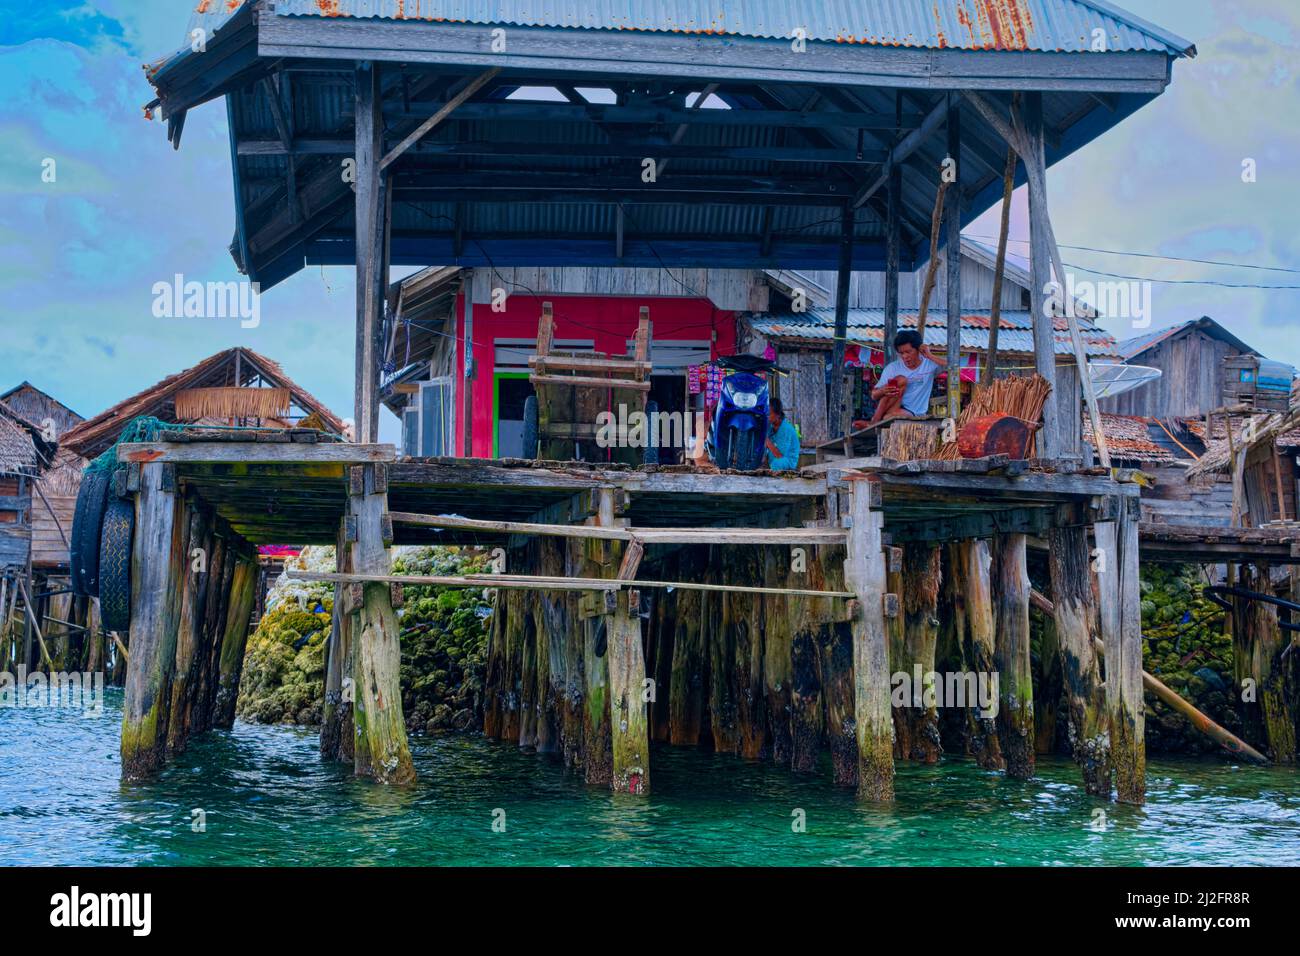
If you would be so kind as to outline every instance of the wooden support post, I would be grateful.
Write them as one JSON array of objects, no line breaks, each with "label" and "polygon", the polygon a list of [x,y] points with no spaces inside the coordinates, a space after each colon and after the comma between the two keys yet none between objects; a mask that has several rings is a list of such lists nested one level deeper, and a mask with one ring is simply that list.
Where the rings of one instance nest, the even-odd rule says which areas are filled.
[{"label": "wooden support post", "polygon": [[170,715],[167,743],[168,756],[184,752],[190,731],[190,711],[207,594],[208,570],[208,523],[204,515],[191,504],[186,511],[188,527],[182,562],[182,589],[174,674],[171,692]]},{"label": "wooden support post", "polygon": [[383,151],[383,130],[380,97],[380,79],[378,66],[369,62],[358,65],[355,75],[355,201],[357,306],[355,394],[355,437],[358,442],[371,443],[377,441],[379,413],[379,338],[386,279],[382,269],[386,219],[385,177],[379,167]]},{"label": "wooden support post", "polygon": [[1134,496],[1117,501],[1117,521],[1098,523],[1094,530],[1098,552],[1097,573],[1101,626],[1105,651],[1105,692],[1117,799],[1121,802],[1140,804],[1145,801],[1145,760],[1142,646],[1139,576],[1138,532],[1140,500]]},{"label": "wooden support post", "polygon": [[[347,608],[344,595],[347,585],[336,585],[332,608],[331,629],[328,641],[320,746],[323,759],[352,763],[354,759],[353,742],[355,731],[352,719],[354,692],[351,639],[352,616]],[[336,569],[343,574],[351,571],[351,549],[345,534],[346,519],[341,521],[336,540]]]},{"label": "wooden support post", "polygon": [[903,617],[903,659],[894,662],[895,669],[908,675],[911,694],[906,706],[898,708],[895,713],[899,755],[903,758],[929,764],[937,763],[942,753],[934,680],[938,626],[938,601],[941,584],[939,547],[931,542],[908,542],[903,548],[902,591]]},{"label": "wooden support post", "polygon": [[882,548],[883,513],[870,507],[870,484],[865,481],[854,481],[849,494],[849,532],[844,570],[846,586],[857,595],[851,616],[854,684],[854,717],[858,754],[858,794],[864,799],[883,802],[892,800],[894,795],[893,730],[890,703],[890,665],[884,618],[886,563]]},{"label": "wooden support post", "polygon": [[[1061,457],[1062,439],[1060,429],[1059,398],[1056,387],[1056,343],[1051,302],[1051,237],[1048,215],[1045,177],[1030,176],[1029,181],[1029,209],[1031,236],[1031,285],[1030,294],[1035,364],[1036,372],[1052,386],[1043,409],[1043,426],[1037,437],[1038,457],[1055,460]],[[1045,168],[1043,106],[1042,93],[1034,91],[1025,94],[1025,139],[1029,154],[1022,156],[1027,169]]]},{"label": "wooden support post", "polygon": [[645,694],[645,665],[642,649],[638,591],[633,590],[619,591],[608,641],[609,696],[611,711],[612,761],[611,790],[639,794],[649,791],[649,740]]},{"label": "wooden support post", "polygon": [[[697,745],[701,739],[705,679],[702,622],[704,591],[675,591],[676,626],[673,643],[673,657],[669,698],[670,719],[669,738],[673,745]],[[708,547],[695,545],[683,548],[679,559],[680,579],[685,580],[697,579],[703,575]]]},{"label": "wooden support post", "polygon": [[844,359],[847,341],[847,323],[851,283],[855,212],[853,206],[845,206],[841,213],[838,268],[837,277],[834,336],[832,352],[829,405],[827,411],[830,438],[839,437],[843,434],[845,396],[844,391]]},{"label": "wooden support post", "polygon": [[180,574],[183,566],[182,533],[172,479],[167,465],[151,462],[141,468],[140,488],[137,499],[131,570],[132,589],[130,635],[131,651],[126,682],[121,739],[122,777],[128,780],[144,779],[160,769],[165,761],[172,673],[175,664]]},{"label": "wooden support post", "polygon": [[[784,595],[767,595],[763,601],[763,677],[765,685],[766,709],[769,720],[772,761],[779,766],[789,767],[792,755],[791,717],[792,639],[794,627],[790,617],[790,598]],[[783,587],[790,578],[795,549],[775,546],[763,547],[764,585],[771,587]],[[806,561],[811,547],[800,547],[799,561]]]},{"label": "wooden support post", "polygon": [[[1283,636],[1277,606],[1261,601],[1249,601],[1235,613],[1242,625],[1234,635],[1234,655],[1241,658],[1241,686],[1250,688],[1252,692],[1242,694],[1245,725],[1250,734],[1265,750],[1275,764],[1294,764],[1296,760],[1296,720],[1292,683],[1288,678],[1289,664],[1284,652],[1296,653],[1295,646]],[[1273,593],[1269,565],[1260,563],[1243,566],[1242,587],[1264,593]]]},{"label": "wooden support post", "polygon": [[996,645],[995,652],[999,673],[999,727],[1008,776],[1021,779],[1030,779],[1035,772],[1034,718],[1029,617],[1030,586],[1026,561],[1026,536],[1022,534],[1005,534],[995,539],[992,551],[991,581],[995,608]]},{"label": "wooden support post", "polygon": [[950,184],[945,196],[946,244],[946,307],[947,415],[955,420],[960,412],[961,321],[962,311],[961,284],[962,257],[961,250],[962,211],[961,166],[961,115],[959,93],[948,93],[949,107],[946,118],[948,159],[953,163],[952,174],[955,178]]},{"label": "wooden support post", "polygon": [[[615,609],[606,603],[613,595],[597,594],[601,604],[597,612],[583,621],[584,648],[582,658],[584,667],[585,693],[583,700],[584,769],[586,782],[595,785],[614,786],[613,739],[611,725],[610,662],[609,647],[617,638]],[[584,542],[584,573],[601,578],[615,578],[621,559],[620,545],[606,540],[588,540]],[[615,526],[615,494],[613,488],[601,488],[597,492],[595,513],[587,523],[605,527]]]},{"label": "wooden support post", "polygon": [[256,596],[258,569],[255,557],[241,554],[236,560],[228,602],[224,632],[221,642],[213,727],[229,730],[233,725],[252,611]]},{"label": "wooden support post", "polygon": [[1111,767],[1109,726],[1105,694],[1094,644],[1101,636],[1101,622],[1093,584],[1087,529],[1081,526],[1055,529],[1048,532],[1048,551],[1053,593],[1053,611],[1068,709],[1068,736],[1074,760],[1081,770],[1086,791],[1092,795],[1109,798],[1111,791]]},{"label": "wooden support post", "polygon": [[885,365],[895,358],[893,341],[898,332],[901,229],[901,207],[902,173],[901,167],[894,165],[889,172],[886,229],[885,313],[883,339]]},{"label": "wooden support post", "polygon": [[[408,746],[400,686],[400,648],[397,622],[388,583],[363,583],[359,602],[352,609],[354,701],[354,765],[357,775],[372,776],[380,783],[403,784],[414,782],[415,772]],[[353,467],[350,477],[349,516],[355,520],[356,540],[351,543],[353,569],[357,573],[388,575],[391,566],[384,534],[384,520],[387,510],[386,476],[379,475],[383,463]]]},{"label": "wooden support post", "polygon": [[[997,673],[995,642],[994,608],[990,574],[991,558],[988,541],[983,539],[971,539],[953,543],[952,573],[956,576],[955,587],[960,590],[964,623],[964,658],[969,668],[980,678],[988,680]],[[997,730],[997,717],[983,713],[977,703],[967,710],[967,739],[969,751],[983,769],[1005,769],[1006,764]]]},{"label": "wooden support post", "polygon": [[[731,696],[735,703],[737,745],[740,756],[756,760],[767,747],[766,701],[762,683],[763,633],[762,595],[732,591],[723,598],[723,627],[727,635],[726,643],[732,653],[730,665]],[[739,546],[720,550],[727,580],[737,583],[761,585],[763,573],[761,549],[751,546]]]}]

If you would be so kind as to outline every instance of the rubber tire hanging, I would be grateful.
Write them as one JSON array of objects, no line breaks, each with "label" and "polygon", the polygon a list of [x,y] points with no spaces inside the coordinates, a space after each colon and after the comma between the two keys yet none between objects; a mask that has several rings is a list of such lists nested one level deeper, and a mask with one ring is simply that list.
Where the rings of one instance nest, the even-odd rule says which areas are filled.
[{"label": "rubber tire hanging", "polygon": [[99,557],[99,594],[102,625],[105,631],[127,632],[131,620],[131,572],[132,544],[135,521],[134,500],[111,495],[103,518]]}]

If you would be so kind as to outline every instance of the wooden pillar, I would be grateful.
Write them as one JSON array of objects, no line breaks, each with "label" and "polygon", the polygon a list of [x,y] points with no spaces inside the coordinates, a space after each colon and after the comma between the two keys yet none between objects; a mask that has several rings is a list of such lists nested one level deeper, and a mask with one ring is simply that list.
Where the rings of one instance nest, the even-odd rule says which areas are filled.
[{"label": "wooden pillar", "polygon": [[962,310],[961,272],[962,268],[961,239],[962,217],[961,162],[961,115],[959,93],[949,93],[946,119],[948,156],[954,164],[952,168],[955,178],[945,193],[946,247],[946,359],[948,363],[947,390],[947,415],[955,419],[960,411],[961,322]]},{"label": "wooden pillar", "polygon": [[[567,616],[567,592],[546,591],[539,594],[538,625],[538,651],[539,711],[536,736],[536,750],[540,753],[560,753],[563,747],[562,730],[566,673],[565,640],[570,626]],[[563,539],[542,538],[537,541],[540,549],[540,574],[563,577],[565,564]]]},{"label": "wooden pillar", "polygon": [[[1252,686],[1253,693],[1241,694],[1246,730],[1276,764],[1292,764],[1296,762],[1296,720],[1288,678],[1289,663],[1283,652],[1294,647],[1283,635],[1278,607],[1263,601],[1234,602],[1246,605],[1235,612],[1241,624],[1234,635],[1234,656],[1241,659],[1239,687]],[[1241,582],[1244,588],[1263,593],[1273,593],[1269,565],[1262,563],[1243,566]]]},{"label": "wooden pillar", "polygon": [[1105,652],[1105,693],[1117,800],[1141,805],[1145,800],[1145,757],[1138,529],[1140,502],[1137,496],[1123,496],[1117,503],[1118,520],[1096,524],[1095,535],[1100,559],[1097,575],[1099,588],[1101,625]]},{"label": "wooden pillar", "polygon": [[[675,745],[698,745],[701,737],[705,678],[704,674],[702,615],[704,610],[701,591],[674,591],[676,616],[669,700],[669,741]],[[687,545],[679,554],[679,568],[684,580],[695,580],[703,573],[707,548]]]},{"label": "wooden pillar", "polygon": [[[354,697],[354,766],[358,775],[370,776],[382,783],[403,784],[415,781],[415,773],[408,746],[400,686],[400,648],[398,627],[389,584],[367,582],[359,588],[349,588],[352,620]],[[383,575],[390,574],[391,523],[387,510],[387,467],[382,464],[369,464],[350,468],[348,531],[354,573]]]},{"label": "wooden pillar", "polygon": [[883,339],[883,348],[886,365],[895,357],[893,342],[898,330],[901,230],[901,192],[902,188],[901,167],[891,163],[888,187],[886,233],[885,312]]},{"label": "wooden pillar", "polygon": [[895,712],[899,755],[903,758],[929,764],[937,762],[942,754],[941,738],[933,684],[938,634],[938,602],[941,583],[939,547],[933,543],[917,542],[903,545],[902,589],[901,600],[903,611],[903,658],[892,663],[895,669],[908,675],[911,695],[906,705]]},{"label": "wooden pillar", "polygon": [[[354,760],[353,745],[354,729],[352,719],[354,688],[352,681],[351,616],[345,609],[347,585],[338,584],[335,588],[331,619],[331,629],[328,641],[320,746],[322,758],[350,763]],[[341,521],[336,541],[336,572],[347,573],[351,570],[351,555],[346,536],[346,520]]]},{"label": "wooden pillar", "polygon": [[840,437],[843,433],[845,396],[844,391],[844,362],[847,340],[847,321],[850,295],[855,211],[851,205],[846,205],[841,212],[841,220],[836,295],[836,305],[828,413],[828,429],[831,437]]},{"label": "wooden pillar", "polygon": [[614,614],[608,641],[609,700],[611,709],[612,767],[611,790],[639,794],[649,791],[649,739],[646,702],[644,694],[645,670],[641,638],[641,621],[639,610],[640,593],[633,588],[617,592],[617,608]]},{"label": "wooden pillar", "polygon": [[[768,595],[763,597],[763,674],[773,762],[779,766],[790,767],[792,754],[791,715],[792,639],[794,627],[790,617],[790,598],[785,595]],[[779,546],[764,547],[764,587],[786,587],[791,575],[793,549]],[[803,547],[804,561],[811,548]]]},{"label": "wooden pillar", "polygon": [[[737,753],[748,759],[757,759],[767,746],[766,696],[762,676],[763,646],[763,608],[761,596],[742,592],[733,592],[723,595],[723,625],[728,633],[728,645],[733,655],[731,667],[731,694],[736,706]],[[762,550],[754,546],[729,546],[722,553],[726,579],[744,585],[761,585],[763,579]]]},{"label": "wooden pillar", "polygon": [[[1031,260],[1031,294],[1035,371],[1052,386],[1043,410],[1043,426],[1037,437],[1037,450],[1039,458],[1058,459],[1062,452],[1062,438],[1060,430],[1059,399],[1056,388],[1056,344],[1053,319],[1050,308],[1051,260],[1051,233],[1048,215],[1045,177],[1030,176],[1029,181],[1029,201]],[[1025,133],[1030,155],[1022,156],[1027,169],[1045,167],[1043,109],[1041,92],[1025,93]]]},{"label": "wooden pillar", "polygon": [[379,70],[376,64],[365,62],[358,65],[355,76],[355,199],[357,304],[355,426],[356,441],[369,444],[378,440],[379,402],[379,338],[386,277],[383,268],[388,203],[385,194],[385,174],[380,171],[379,163],[383,156],[383,126]]},{"label": "wooden pillar", "polygon": [[996,628],[995,654],[999,673],[999,725],[1002,747],[1008,775],[1020,779],[1031,779],[1035,769],[1034,720],[1029,615],[1030,586],[1026,560],[1026,536],[1022,534],[1005,534],[995,538],[992,554],[991,576]]},{"label": "wooden pillar", "polygon": [[222,635],[213,726],[222,729],[230,729],[233,725],[251,617],[255,600],[259,571],[255,557],[242,553],[237,559],[232,580],[224,631]]},{"label": "wooden pillar", "polygon": [[[171,690],[170,718],[167,747],[169,756],[184,751],[190,731],[190,714],[196,666],[207,597],[209,533],[206,517],[191,503],[186,512],[188,524],[187,546],[184,550],[182,568],[183,579],[173,682]],[[193,553],[196,549],[201,553],[196,557]]]},{"label": "wooden pillar", "polygon": [[[825,706],[825,738],[831,753],[833,782],[839,786],[856,787],[858,783],[860,756],[856,731],[856,692],[853,667],[854,649],[852,621],[835,612],[837,602],[825,599],[815,599],[823,608],[819,630],[819,654],[821,659],[823,695]],[[819,574],[810,582],[817,590],[846,591],[844,566],[847,554],[841,546],[819,546],[815,548]],[[846,499],[840,513],[851,514],[851,505]]]},{"label": "wooden pillar", "polygon": [[894,795],[893,732],[890,694],[890,666],[884,619],[885,557],[882,548],[883,512],[871,507],[872,483],[861,480],[852,482],[849,497],[849,526],[844,573],[846,588],[857,596],[851,614],[854,690],[854,721],[858,751],[858,794],[864,799],[883,802],[892,800]]},{"label": "wooden pillar", "polygon": [[1056,630],[1062,674],[1067,701],[1068,734],[1073,758],[1081,771],[1088,794],[1109,798],[1111,791],[1110,739],[1104,687],[1093,642],[1102,636],[1098,604],[1092,585],[1092,574],[1087,528],[1080,526],[1051,530],[1047,536]]},{"label": "wooden pillar", "polygon": [[[610,660],[609,647],[617,639],[615,607],[607,603],[614,594],[589,592],[580,603],[584,644],[582,657],[585,687],[583,699],[584,778],[588,784],[607,786],[614,785],[613,738],[611,727]],[[582,539],[584,559],[582,576],[616,578],[621,549],[616,542],[604,539]],[[602,488],[597,491],[595,512],[587,524],[608,527],[616,524],[614,488]]]},{"label": "wooden pillar", "polygon": [[[990,574],[991,558],[988,540],[972,539],[954,543],[952,567],[955,588],[959,590],[964,620],[964,659],[978,679],[989,680],[996,674],[994,607]],[[976,761],[983,769],[1006,769],[998,734],[996,717],[982,712],[977,703],[967,709],[967,739],[969,750]]]},{"label": "wooden pillar", "polygon": [[180,578],[183,559],[183,522],[178,520],[173,467],[159,462],[141,466],[140,486],[135,505],[135,523],[131,569],[132,584],[129,664],[126,681],[121,739],[122,777],[129,780],[141,779],[155,773],[165,761],[171,681],[175,661]]}]

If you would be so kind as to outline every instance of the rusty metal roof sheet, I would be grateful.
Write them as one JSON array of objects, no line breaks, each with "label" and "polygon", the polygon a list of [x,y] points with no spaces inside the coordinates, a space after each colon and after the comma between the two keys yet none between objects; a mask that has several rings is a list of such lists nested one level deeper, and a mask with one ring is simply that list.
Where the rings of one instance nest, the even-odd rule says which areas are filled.
[{"label": "rusty metal roof sheet", "polygon": [[[1100,35],[1106,52],[1161,51],[1174,55],[1195,55],[1194,45],[1102,0],[833,0],[796,6],[780,0],[458,0],[277,0],[274,11],[279,15],[438,21],[542,27],[663,32],[787,39],[800,27],[808,40],[928,49],[1094,52]],[[246,0],[199,0],[190,26],[213,30],[245,4]]]},{"label": "rusty metal roof sheet", "polygon": [[[834,309],[820,308],[796,315],[754,314],[748,318],[755,333],[772,338],[815,342],[832,340],[834,328]],[[1032,319],[1028,310],[1002,310],[998,350],[1004,353],[1033,354]],[[883,308],[849,309],[848,320],[848,341],[855,344],[876,345],[882,343],[885,314]],[[991,319],[990,310],[967,310],[962,317],[961,345],[963,349],[986,352]],[[1112,335],[1086,319],[1080,319],[1081,330],[1088,356],[1098,358],[1118,358],[1116,344]],[[946,343],[946,309],[930,309],[928,317],[925,338],[927,344],[942,348]],[[1059,318],[1054,321],[1055,352],[1060,355],[1074,355],[1066,319]],[[918,314],[914,311],[900,310],[899,329],[916,327]]]}]

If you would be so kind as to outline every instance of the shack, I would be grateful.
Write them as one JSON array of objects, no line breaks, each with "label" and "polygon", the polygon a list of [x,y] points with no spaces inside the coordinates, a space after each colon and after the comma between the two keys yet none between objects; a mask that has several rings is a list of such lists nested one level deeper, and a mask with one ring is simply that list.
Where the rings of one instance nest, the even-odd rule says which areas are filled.
[{"label": "shack", "polygon": [[[1139,484],[1112,465],[1100,428],[1093,430],[1099,470],[1071,459],[1057,399],[1057,332],[1048,279],[1064,275],[1048,215],[1047,169],[1158,97],[1193,46],[1107,2],[950,0],[928,7],[851,3],[852,29],[836,7],[706,9],[680,1],[629,14],[497,4],[447,18],[438,4],[248,2],[203,9],[191,24],[206,41],[149,65],[155,114],[179,147],[189,110],[225,97],[233,160],[237,265],[266,288],[315,263],[357,265],[356,443],[230,442],[173,434],[117,448],[137,502],[140,576],[123,730],[123,774],[144,777],[168,759],[168,727],[192,712],[191,702],[153,693],[192,665],[170,652],[196,619],[150,596],[197,584],[182,560],[185,530],[214,513],[249,545],[293,539],[340,545],[321,752],[385,783],[414,777],[401,714],[394,612],[402,582],[388,573],[391,543],[499,541],[510,572],[452,583],[498,590],[491,648],[489,732],[530,749],[561,754],[591,782],[637,793],[651,785],[651,739],[713,747],[802,769],[825,746],[838,779],[869,800],[892,800],[894,760],[937,760],[934,714],[925,706],[890,712],[890,665],[932,664],[940,581],[963,595],[972,670],[1000,672],[1004,691],[998,725],[973,722],[967,742],[985,764],[1028,778],[1034,762],[1026,550],[1030,534],[1049,538],[1054,611],[1081,771],[1089,791],[1141,803],[1145,789],[1138,557]],[[884,273],[886,341],[899,324],[899,280],[959,243],[962,224],[1005,196],[1008,182],[1029,185],[1032,254],[1028,286],[1034,371],[1048,387],[1036,459],[865,461],[790,476],[472,458],[398,459],[395,449],[376,444],[392,267],[485,269],[496,289],[502,269],[658,269],[661,287],[684,269],[835,271],[832,368],[844,367],[853,272]],[[945,350],[961,353],[962,257],[945,258]],[[1085,330],[1070,309],[1062,316],[1077,368],[1089,366]],[[1092,576],[1090,529],[1112,572]],[[842,377],[831,375],[828,408],[844,406]],[[1078,375],[1085,403],[1098,419],[1090,375]],[[646,680],[668,693],[647,701]],[[1105,646],[1105,683],[1093,639]],[[464,449],[487,453],[474,433]],[[210,681],[239,681],[207,667]]]}]

